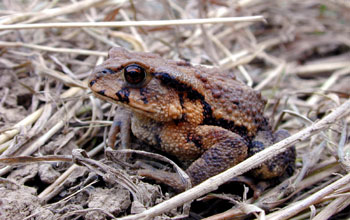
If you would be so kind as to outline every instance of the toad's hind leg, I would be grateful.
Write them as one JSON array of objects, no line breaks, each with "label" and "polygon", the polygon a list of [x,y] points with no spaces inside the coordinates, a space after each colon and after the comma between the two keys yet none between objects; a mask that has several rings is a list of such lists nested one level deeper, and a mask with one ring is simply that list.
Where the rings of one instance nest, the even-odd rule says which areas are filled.
[{"label": "toad's hind leg", "polygon": [[214,126],[203,125],[196,128],[196,135],[198,138],[199,142],[206,151],[196,160],[190,165],[186,171],[189,175],[191,179],[192,184],[196,185],[210,177],[214,176],[244,160],[248,154],[248,148],[246,143],[244,139],[240,136],[230,131],[220,127]]}]

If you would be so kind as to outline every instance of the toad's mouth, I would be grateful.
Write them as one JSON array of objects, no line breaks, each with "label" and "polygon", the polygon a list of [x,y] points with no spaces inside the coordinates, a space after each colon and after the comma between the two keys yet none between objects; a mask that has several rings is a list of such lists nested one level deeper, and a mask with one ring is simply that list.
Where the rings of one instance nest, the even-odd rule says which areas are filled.
[{"label": "toad's mouth", "polygon": [[95,96],[100,99],[108,101],[124,107],[124,108],[131,109],[131,110],[141,114],[146,114],[150,116],[152,116],[157,113],[155,106],[151,105],[140,104],[132,100],[124,98],[120,98],[119,96],[113,97],[111,97],[105,94],[105,92],[101,91],[100,92],[92,91],[94,95]]}]

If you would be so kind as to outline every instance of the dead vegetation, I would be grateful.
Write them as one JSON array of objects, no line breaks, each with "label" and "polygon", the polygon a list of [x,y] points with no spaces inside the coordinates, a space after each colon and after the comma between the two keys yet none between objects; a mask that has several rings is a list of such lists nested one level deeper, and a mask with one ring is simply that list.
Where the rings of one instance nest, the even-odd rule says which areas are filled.
[{"label": "dead vegetation", "polygon": [[[200,1],[135,1],[113,0],[49,1],[17,1],[3,0],[0,4],[0,111],[0,219],[134,219],[153,218],[157,219],[180,218],[190,213],[189,219],[242,219],[250,213],[261,219],[336,219],[349,217],[350,191],[350,146],[349,141],[350,105],[350,3],[345,0],[317,0],[291,1],[267,0],[225,1],[220,0]],[[114,46],[120,46],[139,51],[151,51],[170,59],[184,59],[197,64],[213,65],[236,73],[237,77],[262,93],[268,100],[266,112],[275,128],[286,128],[293,136],[248,159],[237,166],[184,193],[176,195],[168,189],[139,178],[133,165],[124,163],[119,159],[135,153],[155,160],[151,154],[125,150],[120,152],[105,150],[105,140],[115,106],[92,97],[86,86],[86,80],[92,68],[106,58],[108,49]],[[218,192],[208,195],[224,182],[246,171],[291,145],[296,144],[298,155],[295,175],[273,188],[267,190],[256,200],[246,197],[244,191],[234,196]],[[133,149],[144,149],[143,145],[135,140]],[[163,157],[157,156],[157,161],[167,161]],[[197,18],[210,18],[203,21]],[[189,202],[195,200],[191,207]]]}]

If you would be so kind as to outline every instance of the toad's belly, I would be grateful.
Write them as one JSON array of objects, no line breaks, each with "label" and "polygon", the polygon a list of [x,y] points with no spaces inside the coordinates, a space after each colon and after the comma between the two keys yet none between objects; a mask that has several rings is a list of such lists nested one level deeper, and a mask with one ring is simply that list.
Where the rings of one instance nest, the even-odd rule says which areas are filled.
[{"label": "toad's belly", "polygon": [[136,138],[137,137],[140,140],[150,145],[154,146],[158,148],[161,148],[161,140],[159,136],[163,126],[162,124],[148,118],[141,118],[134,116],[131,120],[131,128],[132,132]]}]

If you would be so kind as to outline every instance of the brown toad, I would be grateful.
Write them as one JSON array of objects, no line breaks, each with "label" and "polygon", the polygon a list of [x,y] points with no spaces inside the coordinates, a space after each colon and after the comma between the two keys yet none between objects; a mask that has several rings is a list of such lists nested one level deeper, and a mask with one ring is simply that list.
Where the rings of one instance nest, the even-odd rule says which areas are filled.
[{"label": "brown toad", "polygon": [[[195,185],[237,164],[253,154],[278,141],[288,136],[286,131],[272,132],[267,120],[263,115],[265,103],[260,94],[239,81],[232,75],[222,72],[216,68],[206,68],[202,66],[193,66],[189,63],[166,60],[155,54],[142,52],[130,52],[122,48],[114,48],[109,51],[109,58],[102,64],[96,67],[89,80],[89,85],[95,96],[116,103],[132,113],[124,117],[131,117],[131,131],[136,137],[149,144],[157,147],[183,161],[191,161],[191,165],[186,170],[193,184]],[[295,148],[290,149],[252,171],[253,176],[263,179],[268,179],[282,175],[288,166],[294,164],[295,156]],[[114,129],[119,128],[123,124],[115,124]]]}]

